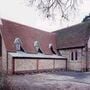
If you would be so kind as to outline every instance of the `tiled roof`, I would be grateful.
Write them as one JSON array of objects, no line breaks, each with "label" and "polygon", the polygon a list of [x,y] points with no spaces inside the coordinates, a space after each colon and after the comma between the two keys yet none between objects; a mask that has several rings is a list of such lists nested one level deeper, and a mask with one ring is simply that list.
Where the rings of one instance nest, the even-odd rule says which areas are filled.
[{"label": "tiled roof", "polygon": [[34,42],[35,40],[36,42],[36,40],[40,42],[41,47],[45,54],[49,54],[51,53],[48,47],[49,43],[51,43],[55,46],[53,47],[56,47],[55,36],[55,34],[39,30],[28,26],[23,25],[10,21],[2,19],[3,26],[1,30],[2,36],[4,40],[5,46],[8,52],[9,51],[15,51],[14,41],[16,37],[18,37],[22,40],[23,44],[23,46],[26,52],[28,52],[35,53]]},{"label": "tiled roof", "polygon": [[57,49],[73,48],[76,47],[82,47],[86,45],[89,38],[90,32],[90,22],[82,22],[82,23],[69,27],[64,29],[55,31],[54,33],[56,33],[56,38],[57,40],[56,39],[57,45]]},{"label": "tiled roof", "polygon": [[72,48],[77,47],[81,47],[86,45],[89,38],[90,32],[90,22],[83,22],[79,24],[73,26],[60,30],[58,30],[52,33],[47,32],[39,30],[40,29],[33,28],[29,26],[22,25],[14,22],[3,19],[2,20],[3,26],[0,25],[2,37],[3,37],[5,45],[7,51],[15,51],[15,49],[14,42],[15,38],[19,37],[22,41],[23,42],[23,46],[26,52],[36,53],[34,52],[36,52],[34,46],[34,41],[39,41],[40,43],[41,48],[44,52],[46,54],[51,54],[51,52],[48,47],[49,43],[52,43],[55,48],[59,49]]}]

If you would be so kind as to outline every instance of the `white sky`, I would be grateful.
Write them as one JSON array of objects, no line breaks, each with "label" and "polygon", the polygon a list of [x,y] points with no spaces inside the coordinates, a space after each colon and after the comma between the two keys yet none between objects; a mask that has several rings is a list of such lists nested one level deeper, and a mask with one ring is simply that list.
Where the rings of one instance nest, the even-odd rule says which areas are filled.
[{"label": "white sky", "polygon": [[37,28],[47,31],[52,32],[50,31],[54,31],[58,29],[73,25],[73,24],[80,23],[84,17],[90,13],[90,0],[83,0],[83,4],[82,4],[78,7],[78,11],[76,15],[77,16],[72,16],[71,20],[69,22],[65,21],[66,22],[60,22],[58,18],[56,21],[53,21],[46,19],[41,15],[40,14],[35,8],[27,7],[24,2],[24,0],[0,0],[0,17],[10,20],[23,24],[31,26]]}]

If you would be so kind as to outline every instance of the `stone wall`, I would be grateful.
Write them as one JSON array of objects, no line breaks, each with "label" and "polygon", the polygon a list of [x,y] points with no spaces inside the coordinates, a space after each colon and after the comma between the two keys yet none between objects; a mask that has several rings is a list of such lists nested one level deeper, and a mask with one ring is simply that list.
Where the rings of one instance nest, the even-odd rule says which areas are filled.
[{"label": "stone wall", "polygon": [[88,54],[88,69],[90,72],[90,49],[89,47]]},{"label": "stone wall", "polygon": [[15,59],[15,72],[23,71],[28,70],[26,71],[35,70],[37,69],[37,60],[34,60],[30,59],[32,60],[26,59],[27,60],[23,59]]},{"label": "stone wall", "polygon": [[7,54],[4,42],[3,38],[2,41],[2,70],[5,74],[7,71]]},{"label": "stone wall", "polygon": [[[23,73],[28,72],[32,71],[30,72],[34,71],[38,71],[51,70],[60,69],[58,70],[64,69],[65,71],[66,67],[66,60],[61,60],[47,59],[12,59],[13,57],[9,55],[8,58],[8,74],[13,74],[14,71],[14,73],[25,72]],[[14,64],[13,62],[14,60]]]},{"label": "stone wall", "polygon": [[[85,49],[79,48],[81,49],[70,49],[64,50],[60,50],[60,52],[62,55],[63,56],[67,58],[68,59],[67,62],[67,66],[68,70],[81,71],[85,70],[86,66],[86,56]],[[77,60],[75,60],[75,55],[75,51],[77,51]],[[73,51],[73,57],[74,59],[72,61],[71,58],[71,54]]]},{"label": "stone wall", "polygon": [[51,69],[53,69],[54,68],[53,63],[54,65],[54,60],[46,59],[47,60],[43,59],[42,60],[38,60],[38,70]]}]

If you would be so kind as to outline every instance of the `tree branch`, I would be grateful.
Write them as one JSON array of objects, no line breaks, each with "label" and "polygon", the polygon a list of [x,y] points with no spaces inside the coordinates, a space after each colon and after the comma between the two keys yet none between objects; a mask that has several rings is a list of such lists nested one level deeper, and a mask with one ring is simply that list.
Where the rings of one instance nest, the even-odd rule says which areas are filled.
[{"label": "tree branch", "polygon": [[46,18],[52,17],[52,13],[56,13],[54,12],[58,7],[59,12],[60,10],[61,16],[61,17],[67,19],[68,21],[68,13],[69,11],[72,12],[72,10],[76,10],[77,6],[77,1],[80,1],[78,0],[29,0],[29,3],[33,4],[37,3],[37,8],[40,9],[43,13],[44,14],[48,17]]}]

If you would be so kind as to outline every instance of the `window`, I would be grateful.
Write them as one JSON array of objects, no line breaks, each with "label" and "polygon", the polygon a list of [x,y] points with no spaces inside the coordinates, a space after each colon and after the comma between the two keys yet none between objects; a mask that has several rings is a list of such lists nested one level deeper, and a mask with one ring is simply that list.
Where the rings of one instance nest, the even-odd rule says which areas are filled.
[{"label": "window", "polygon": [[72,56],[74,56],[72,51],[71,53],[71,60],[74,60],[74,57]]},{"label": "window", "polygon": [[72,51],[71,54],[71,60],[78,60],[78,52],[76,51]]},{"label": "window", "polygon": [[24,48],[22,46],[23,43],[22,43],[21,39],[17,37],[18,38],[15,38],[14,42],[16,50],[16,51],[20,51],[24,52]]},{"label": "window", "polygon": [[75,52],[75,60],[79,59],[78,58],[78,54],[76,50]]},{"label": "window", "polygon": [[35,50],[36,48],[37,53],[43,53],[43,51],[41,50],[39,41],[35,41],[34,44]]}]

